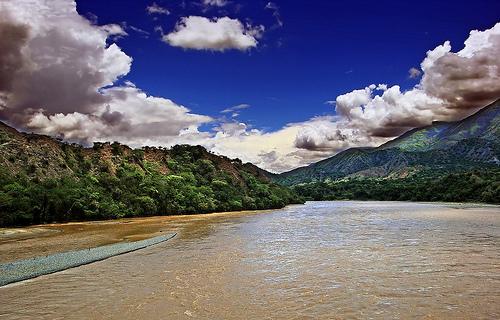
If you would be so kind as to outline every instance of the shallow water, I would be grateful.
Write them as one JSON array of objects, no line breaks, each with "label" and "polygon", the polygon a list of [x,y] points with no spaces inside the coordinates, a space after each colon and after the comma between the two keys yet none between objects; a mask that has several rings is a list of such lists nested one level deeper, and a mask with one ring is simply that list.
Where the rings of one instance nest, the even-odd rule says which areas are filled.
[{"label": "shallow water", "polygon": [[387,202],[311,202],[301,206],[294,206],[270,212],[226,214],[176,220],[176,229],[180,234],[174,239],[150,248],[81,267],[0,288],[0,319],[269,319],[424,318],[455,319],[459,318],[500,319],[500,207],[467,207],[430,204]]}]

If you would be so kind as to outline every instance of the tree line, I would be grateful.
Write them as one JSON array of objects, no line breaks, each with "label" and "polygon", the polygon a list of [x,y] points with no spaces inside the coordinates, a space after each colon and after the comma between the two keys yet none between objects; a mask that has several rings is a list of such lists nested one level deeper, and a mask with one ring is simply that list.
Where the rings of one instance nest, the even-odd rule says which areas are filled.
[{"label": "tree line", "polygon": [[434,172],[426,172],[409,177],[397,179],[379,178],[352,178],[333,181],[308,183],[294,186],[293,189],[307,200],[371,200],[394,201],[431,201],[454,202],[469,202],[500,203],[500,169],[487,168],[469,171],[439,175]]}]

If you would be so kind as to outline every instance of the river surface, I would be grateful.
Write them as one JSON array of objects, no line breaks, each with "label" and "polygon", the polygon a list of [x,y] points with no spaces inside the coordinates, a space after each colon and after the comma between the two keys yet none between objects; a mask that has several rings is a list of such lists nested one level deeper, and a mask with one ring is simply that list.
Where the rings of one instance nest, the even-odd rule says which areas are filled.
[{"label": "river surface", "polygon": [[500,207],[391,202],[341,202],[312,202],[275,211],[209,215],[179,219],[170,227],[179,233],[173,240],[142,250],[91,264],[0,288],[0,319],[367,319],[402,319],[413,318],[436,319],[500,319]]}]

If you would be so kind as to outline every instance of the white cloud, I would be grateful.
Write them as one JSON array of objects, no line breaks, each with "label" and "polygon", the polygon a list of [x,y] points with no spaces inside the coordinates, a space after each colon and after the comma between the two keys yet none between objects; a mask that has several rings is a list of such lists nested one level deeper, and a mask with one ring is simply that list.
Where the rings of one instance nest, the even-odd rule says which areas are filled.
[{"label": "white cloud", "polygon": [[431,50],[427,51],[426,56],[426,58],[422,61],[421,66],[422,70],[425,72],[430,69],[430,68],[435,62],[436,61],[445,55],[446,53],[451,51],[451,46],[450,41],[445,41],[443,44],[438,46]]},{"label": "white cloud", "polygon": [[211,6],[222,7],[227,5],[228,3],[228,1],[226,0],[203,0],[203,4],[206,6]]},{"label": "white cloud", "polygon": [[173,46],[180,47],[187,49],[203,50],[222,51],[229,49],[246,50],[257,46],[259,38],[264,30],[263,25],[255,26],[249,25],[245,26],[238,20],[225,17],[210,19],[198,16],[183,17],[177,24],[174,31],[162,37],[163,41]]},{"label": "white cloud", "polygon": [[112,102],[107,105],[109,107],[108,112],[123,113],[122,123],[126,123],[129,127],[125,131],[119,132],[113,132],[114,139],[120,141],[129,141],[135,145],[144,144],[142,139],[169,139],[167,138],[178,136],[181,131],[193,126],[198,126],[204,123],[211,122],[212,118],[208,116],[193,114],[186,107],[179,105],[168,99],[159,97],[149,96],[138,88],[134,87],[115,87],[103,90],[103,94],[110,96]]},{"label": "white cloud", "polygon": [[250,105],[248,104],[240,104],[227,108],[221,111],[221,113],[231,113],[240,110],[246,109],[250,107]]},{"label": "white cloud", "polygon": [[386,91],[388,88],[387,84],[380,84],[375,88],[378,90]]},{"label": "white cloud", "polygon": [[134,31],[138,33],[143,35],[143,36],[147,38],[150,34],[149,32],[137,27],[130,25],[129,28]]},{"label": "white cloud", "polygon": [[[8,112],[20,115],[30,110],[43,109],[50,113],[71,112],[75,110],[90,112],[94,110],[108,99],[99,93],[99,88],[111,85],[121,76],[129,72],[132,60],[116,44],[106,45],[108,36],[125,33],[118,25],[96,26],[77,14],[74,2],[62,0],[44,1],[5,1],[0,3],[0,15],[5,17],[2,21],[3,26],[25,30],[26,36],[16,37],[16,43],[7,44],[10,48],[17,47],[21,48],[15,60],[8,63],[13,67],[8,74],[1,76],[9,80],[8,89],[3,88],[7,96]],[[7,38],[1,37],[0,42],[4,42]]]},{"label": "white cloud", "polygon": [[439,109],[442,102],[440,99],[426,95],[424,91],[416,88],[402,93],[398,85],[385,89],[382,94],[374,94],[374,89],[368,87],[362,90],[355,90],[349,93],[337,97],[336,104],[337,113],[342,117],[338,120],[339,126],[349,129],[357,129],[360,135],[375,137],[394,137],[414,127],[430,123],[434,118],[434,114],[433,109]]},{"label": "white cloud", "polygon": [[95,141],[119,141],[134,147],[149,145],[169,145],[185,130],[213,121],[211,117],[189,113],[190,110],[165,98],[150,96],[134,86],[130,84],[128,86],[105,89],[102,94],[109,98],[108,104],[101,106],[95,113],[84,114],[77,111],[66,114],[60,113],[48,115],[41,111],[33,113],[25,127],[40,133],[56,136],[61,136],[68,140],[89,144]]},{"label": "white cloud", "polygon": [[146,7],[146,11],[150,14],[158,14],[169,15],[170,13],[170,11],[166,8],[158,5],[157,3],[153,2],[152,4]]},{"label": "white cloud", "polygon": [[[297,150],[294,146],[294,140],[299,130],[299,126],[287,126],[279,130],[271,132],[265,132],[260,130],[249,128],[245,123],[234,123],[236,124],[221,126],[218,128],[214,137],[208,140],[212,145],[205,145],[212,151],[232,157],[237,157],[246,162],[251,162],[265,169],[278,172],[303,164],[302,158],[290,154]],[[270,152],[274,152],[275,156],[275,160],[271,163],[264,155]]]},{"label": "white cloud", "polygon": [[212,121],[210,117],[191,113],[188,109],[167,99],[149,96],[130,82],[125,80],[126,86],[113,85],[119,78],[125,76],[131,68],[132,58],[127,55],[115,44],[107,45],[109,37],[126,34],[122,27],[116,24],[97,26],[77,14],[75,2],[64,0],[40,0],[36,1],[0,1],[1,32],[0,45],[0,90],[1,104],[0,117],[20,127],[40,133],[61,136],[69,140],[89,143],[95,140],[117,140],[138,145],[151,140],[167,142],[188,128]]},{"label": "white cloud", "polygon": [[477,108],[490,102],[500,96],[500,22],[493,27],[484,31],[473,30],[465,41],[465,47],[456,53],[452,52],[449,41],[429,52],[421,66],[424,72],[420,85],[426,93],[441,99],[445,102],[445,107],[449,109],[455,109],[458,115],[468,115]]},{"label": "white cloud", "polygon": [[265,9],[276,10],[278,10],[279,9],[277,5],[273,2],[268,2],[265,7]]}]

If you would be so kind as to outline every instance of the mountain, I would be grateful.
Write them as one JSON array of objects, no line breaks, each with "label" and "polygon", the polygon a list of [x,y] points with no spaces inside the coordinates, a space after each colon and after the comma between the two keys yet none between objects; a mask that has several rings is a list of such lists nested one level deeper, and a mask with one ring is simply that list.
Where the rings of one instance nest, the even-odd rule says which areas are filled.
[{"label": "mountain", "polygon": [[177,145],[170,149],[147,147],[135,150],[118,143],[95,143],[91,149],[75,144],[68,144],[44,135],[22,133],[0,122],[0,226],[78,220],[105,219],[138,216],[201,213],[220,211],[279,208],[291,203],[301,202],[299,197],[286,187],[275,184],[268,177],[265,171],[249,163],[243,164],[240,160],[212,154],[200,146]]},{"label": "mountain", "polygon": [[435,122],[431,125],[411,130],[395,139],[375,148],[350,148],[332,157],[304,167],[273,176],[274,180],[284,185],[293,185],[310,182],[328,181],[348,177],[374,177],[403,178],[421,172],[459,172],[476,168],[491,167],[496,168],[500,163],[500,99],[459,122]]},{"label": "mountain", "polygon": [[425,151],[437,149],[446,149],[468,139],[481,140],[483,144],[491,145],[491,142],[496,142],[500,136],[500,100],[497,101],[483,108],[476,113],[460,121],[454,122],[435,122],[430,126],[414,129],[391,141],[390,141],[379,147],[379,149],[384,149],[397,148],[404,151]]}]

